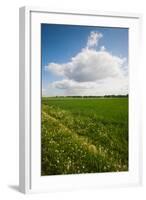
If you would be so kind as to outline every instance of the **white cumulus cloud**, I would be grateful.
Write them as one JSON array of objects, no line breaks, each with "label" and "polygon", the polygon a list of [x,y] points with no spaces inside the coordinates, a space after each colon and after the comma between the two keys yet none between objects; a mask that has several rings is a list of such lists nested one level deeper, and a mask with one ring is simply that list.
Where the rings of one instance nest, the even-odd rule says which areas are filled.
[{"label": "white cumulus cloud", "polygon": [[98,51],[95,48],[98,44],[99,39],[104,36],[100,33],[92,31],[89,36],[87,41],[86,48],[83,49],[73,57],[70,60],[70,61],[62,64],[58,63],[52,63],[54,62],[48,64],[48,70],[52,73],[59,77],[60,81],[55,81],[49,84],[49,88],[56,88],[63,91],[65,95],[94,95],[127,94],[128,92],[128,72],[126,64],[126,59],[112,54],[106,50],[105,46],[101,46]]},{"label": "white cumulus cloud", "polygon": [[87,48],[92,48],[97,46],[99,41],[103,36],[101,33],[93,31],[92,30],[88,38],[87,44]]},{"label": "white cumulus cloud", "polygon": [[71,58],[71,61],[67,63],[61,64],[54,63],[50,63],[48,67],[49,70],[57,75],[62,76],[63,76],[67,79],[75,80],[76,81],[81,82],[94,81],[102,79],[109,77],[119,77],[123,76],[122,66],[125,61],[125,59],[124,58],[120,58],[116,56],[111,55],[109,52],[105,51],[99,51],[88,49],[83,49],[82,51],[78,53],[75,57]]},{"label": "white cumulus cloud", "polygon": [[61,89],[64,91],[63,95],[82,95],[80,96],[87,95],[85,96],[91,95],[95,95],[99,96],[106,95],[118,95],[122,94],[124,95],[128,94],[128,78],[126,77],[123,77],[119,78],[107,78],[101,81],[79,82],[67,79],[62,80],[60,81],[56,81],[50,84],[49,83],[49,88],[54,88]]}]

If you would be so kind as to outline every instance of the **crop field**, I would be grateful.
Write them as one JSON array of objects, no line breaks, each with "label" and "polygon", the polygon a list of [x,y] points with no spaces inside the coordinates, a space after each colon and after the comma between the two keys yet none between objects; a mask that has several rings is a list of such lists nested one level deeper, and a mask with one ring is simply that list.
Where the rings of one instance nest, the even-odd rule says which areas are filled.
[{"label": "crop field", "polygon": [[88,173],[109,172],[128,171],[128,98],[96,98],[92,99],[70,98],[60,98],[42,97],[42,101],[41,132],[41,175],[48,175],[71,174]]}]

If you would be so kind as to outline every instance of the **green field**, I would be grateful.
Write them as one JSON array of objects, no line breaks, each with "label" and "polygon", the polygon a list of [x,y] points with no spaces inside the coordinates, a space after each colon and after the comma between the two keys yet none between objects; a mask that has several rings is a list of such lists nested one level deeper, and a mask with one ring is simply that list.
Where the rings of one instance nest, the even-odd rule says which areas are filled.
[{"label": "green field", "polygon": [[52,98],[42,97],[42,106],[41,129],[41,174],[44,175],[71,174],[86,173],[105,172],[128,171],[128,98],[96,98],[92,99],[70,98]]}]

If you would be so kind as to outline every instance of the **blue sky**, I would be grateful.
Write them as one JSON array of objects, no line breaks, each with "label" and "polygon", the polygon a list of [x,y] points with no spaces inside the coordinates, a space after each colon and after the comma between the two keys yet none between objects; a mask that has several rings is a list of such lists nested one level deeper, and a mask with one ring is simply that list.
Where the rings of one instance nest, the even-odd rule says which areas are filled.
[{"label": "blue sky", "polygon": [[[74,67],[80,72],[80,66],[75,64],[70,64],[72,58],[74,57],[78,59],[77,56],[83,50],[81,49],[87,48],[87,44],[88,40],[92,39],[91,37],[91,33],[95,33],[93,34],[99,33],[103,36],[99,38],[95,37],[98,40],[96,44],[91,47],[91,53],[97,53],[101,51],[101,47],[105,46],[103,47],[107,50],[105,50],[109,55],[114,56],[120,59],[126,60],[122,67],[127,69],[128,63],[128,29],[124,28],[95,27],[86,26],[66,25],[45,24],[41,24],[41,51],[42,83],[42,87],[45,94],[50,96],[55,95],[68,95],[67,91],[65,87],[62,88],[54,86],[50,85],[58,81],[68,80],[69,81],[76,81],[73,84],[77,85],[79,82],[80,86],[76,93],[82,93],[80,89],[83,88],[83,81],[76,80],[72,74],[66,76],[66,71],[64,71],[64,75],[58,75],[56,68],[56,74],[51,67],[49,68],[50,63],[54,63],[58,65],[58,67],[63,68],[65,63],[67,70],[69,66]],[[84,81],[87,85],[88,81],[85,77]],[[97,56],[97,63],[100,58],[98,54]],[[99,81],[97,78],[94,82],[98,83]],[[89,83],[90,85],[92,81],[93,83],[92,79]],[[73,85],[69,90],[73,89]],[[94,63],[93,64],[93,68],[95,68]],[[92,71],[92,64],[90,67]],[[97,65],[96,69],[100,67]],[[82,83],[82,87],[81,86],[81,81]],[[91,59],[89,56],[89,60]],[[84,67],[87,68],[87,66]]]}]

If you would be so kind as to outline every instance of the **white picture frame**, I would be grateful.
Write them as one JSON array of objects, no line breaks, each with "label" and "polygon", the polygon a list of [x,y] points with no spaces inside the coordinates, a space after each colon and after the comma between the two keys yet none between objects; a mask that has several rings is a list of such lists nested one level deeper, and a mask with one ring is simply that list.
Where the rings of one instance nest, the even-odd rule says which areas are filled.
[{"label": "white picture frame", "polygon": [[[21,192],[26,193],[57,191],[79,189],[107,187],[130,186],[140,185],[142,180],[142,138],[140,122],[140,110],[138,97],[139,95],[139,91],[138,76],[140,68],[140,55],[141,33],[141,22],[142,16],[139,14],[123,13],[88,11],[74,11],[52,10],[44,8],[22,7],[20,10],[20,56],[20,92],[19,96],[20,100],[20,140],[19,142],[20,146],[19,150],[20,154],[19,161],[20,169],[19,180],[20,184],[19,187]],[[40,72],[41,74],[40,65],[40,23],[50,23],[65,24],[86,25],[103,26],[116,27],[125,27],[129,28],[129,69],[130,73],[129,86],[130,93],[129,100],[129,172],[104,173],[73,175],[49,176],[41,177],[40,172],[40,94]]]}]

